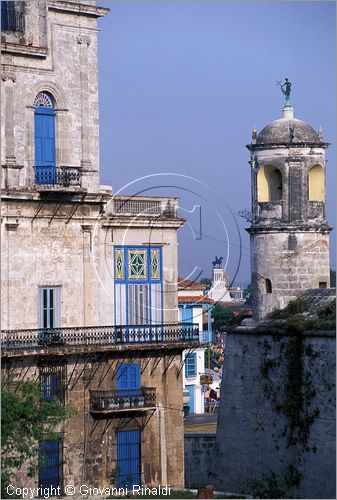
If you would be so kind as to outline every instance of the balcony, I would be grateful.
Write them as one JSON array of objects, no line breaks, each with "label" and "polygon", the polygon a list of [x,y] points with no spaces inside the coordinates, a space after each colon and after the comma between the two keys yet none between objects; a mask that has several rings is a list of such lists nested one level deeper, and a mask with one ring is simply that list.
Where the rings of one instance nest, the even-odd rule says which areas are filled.
[{"label": "balcony", "polygon": [[34,166],[35,172],[35,184],[37,187],[50,186],[72,187],[81,185],[81,175],[80,168],[78,167],[62,166],[58,167],[52,166]]},{"label": "balcony", "polygon": [[125,345],[168,344],[199,343],[199,329],[198,324],[188,323],[175,323],[173,324],[145,325],[139,326],[108,326],[43,329],[9,330],[3,330],[1,333],[1,348],[3,353],[11,351],[18,351],[41,350],[46,348],[78,346],[79,347],[105,347]]},{"label": "balcony", "polygon": [[95,413],[104,414],[117,412],[144,411],[156,408],[156,388],[142,387],[138,389],[108,390],[94,390],[90,391],[90,412]]},{"label": "balcony", "polygon": [[138,196],[134,197],[120,196],[115,196],[111,208],[111,215],[146,217],[159,217],[174,218],[178,217],[178,202],[177,198],[170,198],[144,197]]}]

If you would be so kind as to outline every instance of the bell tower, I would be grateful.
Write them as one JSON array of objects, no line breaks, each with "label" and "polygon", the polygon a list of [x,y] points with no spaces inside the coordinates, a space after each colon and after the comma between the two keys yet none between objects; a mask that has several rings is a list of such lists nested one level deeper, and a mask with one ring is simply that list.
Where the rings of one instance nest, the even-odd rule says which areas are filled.
[{"label": "bell tower", "polygon": [[251,273],[253,301],[253,315],[256,320],[262,319],[275,308],[283,308],[303,290],[311,288],[328,288],[330,282],[329,247],[329,234],[331,230],[326,221],[325,192],[326,162],[325,151],[329,144],[324,142],[321,128],[318,133],[304,121],[294,118],[294,111],[290,103],[290,88],[288,84],[286,99],[281,118],[269,123],[258,135],[254,128],[251,143],[246,146],[250,152],[252,207],[252,223],[249,229],[251,244]]}]

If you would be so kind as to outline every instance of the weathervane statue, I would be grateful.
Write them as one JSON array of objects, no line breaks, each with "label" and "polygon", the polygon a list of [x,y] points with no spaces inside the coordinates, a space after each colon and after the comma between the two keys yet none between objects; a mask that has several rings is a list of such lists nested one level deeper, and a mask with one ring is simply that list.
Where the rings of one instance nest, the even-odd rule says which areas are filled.
[{"label": "weathervane statue", "polygon": [[282,92],[285,96],[285,106],[291,106],[290,100],[291,88],[291,82],[287,79],[289,78],[285,78],[285,82],[281,85],[281,83],[279,80],[276,84],[280,86]]}]

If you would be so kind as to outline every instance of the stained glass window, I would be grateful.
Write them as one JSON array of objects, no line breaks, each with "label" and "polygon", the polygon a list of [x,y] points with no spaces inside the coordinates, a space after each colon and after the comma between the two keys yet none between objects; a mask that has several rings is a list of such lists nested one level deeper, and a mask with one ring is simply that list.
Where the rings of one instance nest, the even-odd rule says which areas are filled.
[{"label": "stained glass window", "polygon": [[147,250],[133,250],[129,249],[128,254],[128,279],[146,279],[147,277],[146,251]]},{"label": "stained glass window", "polygon": [[123,250],[121,249],[116,249],[115,252],[115,279],[124,279],[124,267]]},{"label": "stained glass window", "polygon": [[160,275],[159,256],[159,249],[151,249],[151,279],[160,279]]}]

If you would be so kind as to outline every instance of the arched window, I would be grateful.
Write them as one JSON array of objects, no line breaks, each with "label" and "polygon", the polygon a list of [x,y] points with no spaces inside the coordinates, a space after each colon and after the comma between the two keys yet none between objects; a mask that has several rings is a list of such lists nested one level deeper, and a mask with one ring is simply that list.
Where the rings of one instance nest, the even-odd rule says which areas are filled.
[{"label": "arched window", "polygon": [[266,278],[268,279],[265,279],[265,286],[266,292],[267,294],[271,294],[272,292],[272,285],[270,279]]},{"label": "arched window", "polygon": [[320,165],[316,165],[310,169],[308,173],[308,201],[318,201],[323,202],[325,201],[324,178],[324,173],[323,169]]},{"label": "arched window", "polygon": [[36,184],[55,184],[56,182],[55,144],[55,120],[54,99],[48,92],[40,92],[36,97],[34,101],[35,112],[34,114],[35,136],[35,180]]},{"label": "arched window", "polygon": [[258,172],[257,179],[257,194],[259,202],[267,202],[278,201],[282,200],[282,175],[279,169],[276,168],[271,165],[265,165],[260,168]]}]

